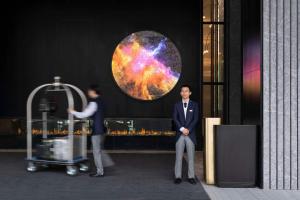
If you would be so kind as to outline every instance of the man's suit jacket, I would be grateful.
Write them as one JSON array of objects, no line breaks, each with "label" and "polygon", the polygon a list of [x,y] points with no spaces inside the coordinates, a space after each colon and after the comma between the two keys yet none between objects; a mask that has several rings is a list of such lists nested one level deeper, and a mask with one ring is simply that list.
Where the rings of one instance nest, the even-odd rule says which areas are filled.
[{"label": "man's suit jacket", "polygon": [[98,98],[92,99],[90,100],[94,102],[97,104],[97,110],[91,117],[93,121],[92,126],[92,135],[101,135],[106,134],[106,127],[104,125],[104,106],[103,102],[100,97],[96,97]]},{"label": "man's suit jacket", "polygon": [[173,116],[173,120],[175,124],[176,132],[176,142],[183,133],[180,130],[181,127],[184,127],[188,129],[189,131],[189,135],[188,135],[195,145],[196,143],[196,136],[195,129],[198,122],[199,114],[198,105],[196,102],[189,100],[186,116],[186,119],[184,115],[183,102],[181,101],[176,103],[174,107]]}]

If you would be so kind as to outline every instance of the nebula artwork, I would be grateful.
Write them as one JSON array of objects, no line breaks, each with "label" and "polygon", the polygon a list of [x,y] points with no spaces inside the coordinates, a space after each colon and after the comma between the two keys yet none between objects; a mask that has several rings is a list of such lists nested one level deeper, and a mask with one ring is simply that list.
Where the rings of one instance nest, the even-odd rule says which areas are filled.
[{"label": "nebula artwork", "polygon": [[112,60],[112,70],[113,76],[117,84],[123,92],[136,99],[143,100],[155,100],[165,95],[171,91],[179,80],[181,71],[181,58],[179,52],[174,44],[167,38],[161,34],[153,31],[139,31],[128,36],[119,43],[114,52]]}]

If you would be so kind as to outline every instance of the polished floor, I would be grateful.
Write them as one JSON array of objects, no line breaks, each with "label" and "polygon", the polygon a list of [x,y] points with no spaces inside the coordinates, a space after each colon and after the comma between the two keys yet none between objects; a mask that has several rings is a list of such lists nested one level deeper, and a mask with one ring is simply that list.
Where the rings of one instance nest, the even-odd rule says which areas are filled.
[{"label": "polished floor", "polygon": [[115,153],[111,154],[116,166],[105,169],[105,177],[101,178],[91,178],[86,174],[81,174],[76,177],[70,177],[66,175],[64,167],[54,167],[33,173],[30,173],[25,170],[25,152],[16,153],[2,152],[0,155],[1,160],[0,169],[0,200],[53,200],[57,199],[64,200],[92,200],[96,199],[103,200],[171,200],[208,200],[209,198],[200,183],[192,185],[185,181],[179,185],[173,184],[173,174],[174,160],[175,156],[174,152],[164,153]]},{"label": "polished floor", "polygon": [[82,199],[86,200],[95,199],[107,199],[144,200],[151,199],[155,200],[166,199],[193,199],[230,200],[300,200],[300,191],[266,190],[255,188],[219,188],[215,186],[206,185],[203,180],[203,152],[196,152],[196,174],[200,181],[196,186],[191,185],[185,182],[177,186],[172,183],[173,175],[174,152],[164,151],[112,151],[111,154],[117,166],[106,170],[106,177],[98,179],[89,178],[86,174],[82,174],[77,177],[68,177],[64,172],[64,168],[56,168],[32,174],[25,171],[24,150],[7,150],[0,150],[1,165],[0,178],[0,200],[35,199],[43,200],[46,199]]}]

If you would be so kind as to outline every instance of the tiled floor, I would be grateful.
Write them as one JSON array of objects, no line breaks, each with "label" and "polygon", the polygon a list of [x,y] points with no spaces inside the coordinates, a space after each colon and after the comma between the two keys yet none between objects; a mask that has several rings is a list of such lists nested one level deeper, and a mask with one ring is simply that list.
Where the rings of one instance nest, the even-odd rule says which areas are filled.
[{"label": "tiled floor", "polygon": [[221,188],[214,186],[210,185],[206,185],[203,179],[203,153],[201,152],[197,152],[196,155],[196,171],[197,177],[199,177],[202,183],[204,188],[212,200],[300,200],[300,191],[267,190],[256,188]]}]

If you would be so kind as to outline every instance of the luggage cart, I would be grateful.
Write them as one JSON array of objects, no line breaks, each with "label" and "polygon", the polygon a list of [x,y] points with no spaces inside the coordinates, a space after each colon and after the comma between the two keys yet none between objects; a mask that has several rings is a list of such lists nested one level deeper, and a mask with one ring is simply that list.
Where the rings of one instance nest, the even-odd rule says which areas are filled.
[{"label": "luggage cart", "polygon": [[[32,143],[32,124],[36,122],[36,121],[32,119],[32,102],[37,92],[42,91],[46,93],[51,92],[65,92],[67,97],[68,108],[74,109],[74,101],[72,91],[73,90],[80,96],[82,103],[82,110],[87,106],[87,100],[84,94],[80,89],[73,85],[62,83],[60,81],[60,77],[54,77],[54,83],[50,83],[42,85],[34,89],[30,94],[27,101],[27,157],[26,159],[28,163],[27,167],[27,171],[31,172],[35,172],[41,167],[46,167],[49,165],[66,165],[66,173],[71,176],[77,175],[79,171],[88,171],[89,169],[87,154],[87,132],[88,128],[87,123],[81,123],[80,125],[82,130],[79,136],[74,137],[74,123],[77,121],[84,121],[85,119],[75,121],[73,115],[69,113],[68,116],[68,120],[66,120],[68,128],[67,135],[63,138],[65,143],[62,143],[61,147],[64,147],[64,151],[68,151],[67,152],[63,159],[46,159],[35,156],[33,156]],[[42,136],[43,140],[48,140],[48,131],[47,126],[49,121],[51,121],[47,119],[47,111],[43,110],[42,113],[42,120],[38,120],[42,123]],[[62,138],[57,138],[57,142],[62,141]],[[76,155],[74,155],[74,150],[76,150]],[[76,140],[76,145],[73,144]]]}]

